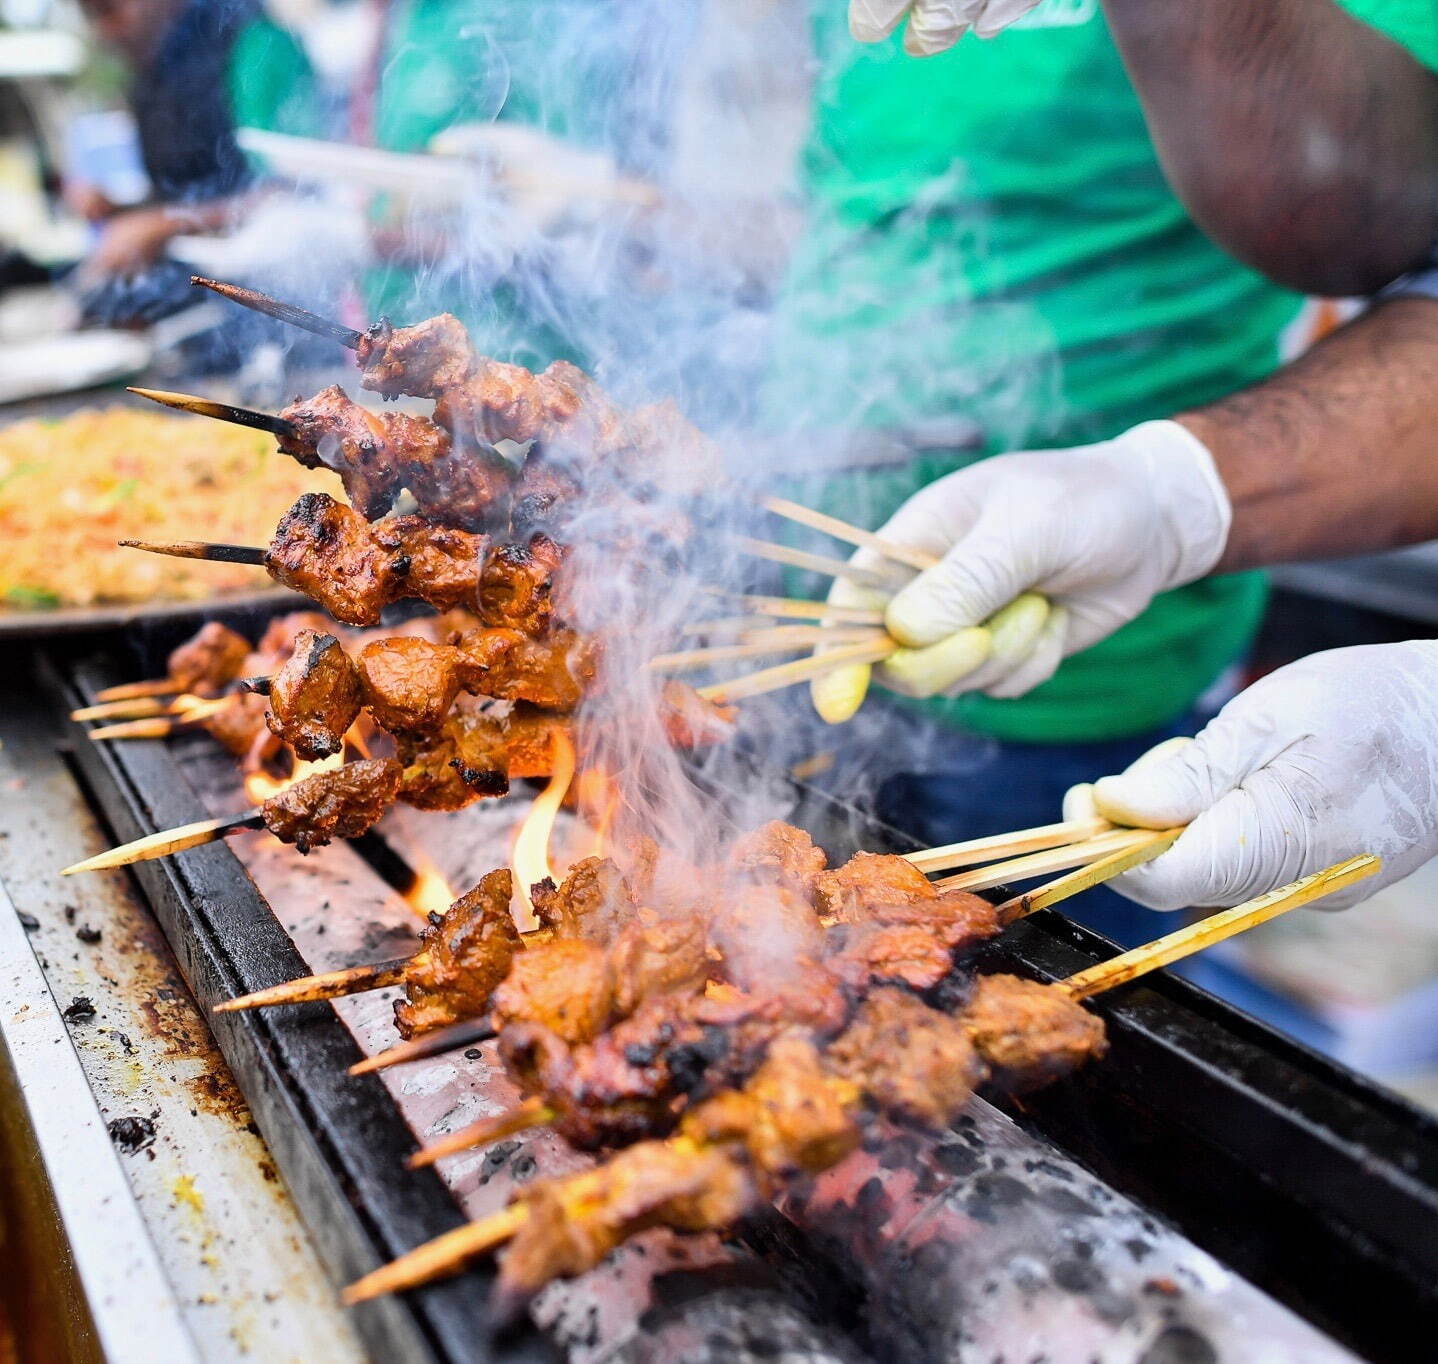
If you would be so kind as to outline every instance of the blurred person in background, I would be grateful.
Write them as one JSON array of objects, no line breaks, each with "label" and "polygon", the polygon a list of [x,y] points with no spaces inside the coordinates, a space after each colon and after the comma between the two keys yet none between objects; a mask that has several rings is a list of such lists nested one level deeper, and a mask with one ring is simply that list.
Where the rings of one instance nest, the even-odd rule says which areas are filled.
[{"label": "blurred person in background", "polygon": [[314,128],[304,96],[296,90],[299,52],[289,36],[259,15],[258,0],[81,0],[81,8],[100,42],[123,61],[128,75],[127,101],[135,121],[142,165],[150,184],[146,203],[124,209],[110,203],[95,186],[71,179],[65,186],[66,201],[84,217],[102,226],[82,271],[92,279],[135,275],[156,263],[176,235],[219,230],[232,222],[253,179],[250,168],[234,137],[237,125],[306,132]]},{"label": "blurred person in background", "polygon": [[[889,605],[888,626],[908,649],[875,674],[949,735],[881,791],[881,813],[933,844],[1052,821],[1069,786],[1123,768],[1161,739],[1194,732],[1223,698],[1262,618],[1266,587],[1249,558],[1221,559],[1211,488],[1192,430],[1168,420],[1261,381],[1277,368],[1306,307],[1302,295],[1368,293],[1410,267],[1438,232],[1437,12],[1398,0],[1281,0],[1261,10],[1190,0],[853,0],[851,42],[842,4],[822,4],[814,22],[821,67],[803,172],[812,219],[793,262],[778,338],[776,396],[795,417],[820,430],[881,427],[919,449],[882,467],[855,468],[805,491],[833,513],[947,558]],[[1030,587],[1050,592],[1058,606],[1041,628],[974,670],[961,635]],[[1125,592],[1088,591],[1082,572],[1066,574],[1065,547],[1081,540],[1139,568]],[[1108,893],[1085,896],[1087,921],[1126,942],[1150,936],[1141,911]],[[1130,486],[1174,468],[1170,506],[1125,516]],[[932,434],[935,422],[959,417],[976,424],[972,445]],[[1162,526],[1194,519],[1212,534],[1162,543]]]}]

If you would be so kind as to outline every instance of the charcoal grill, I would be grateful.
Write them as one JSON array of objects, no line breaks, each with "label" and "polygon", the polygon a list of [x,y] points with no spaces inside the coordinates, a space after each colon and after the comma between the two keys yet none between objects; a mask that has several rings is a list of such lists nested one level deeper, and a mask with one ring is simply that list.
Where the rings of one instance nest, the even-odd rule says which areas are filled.
[{"label": "charcoal grill", "polygon": [[[1400,1099],[1310,1052],[1176,978],[1162,972],[1101,1001],[1113,1048],[1103,1066],[1009,1110],[1022,1126],[1048,1140],[1322,1331],[1368,1359],[1405,1358],[1438,1328],[1438,1124]],[[334,1279],[344,1281],[460,1223],[460,1212],[435,1173],[403,1169],[413,1140],[379,1081],[344,1075],[361,1053],[327,1004],[215,1017],[215,1034]],[[656,1304],[624,1358],[665,1359],[667,1349],[723,1359],[726,1339],[739,1357],[744,1332],[760,1320],[774,1327],[757,1354],[795,1333],[835,1359],[857,1358],[864,1317],[827,1245],[780,1228],[776,1217],[746,1229],[759,1255],[742,1268],[673,1277],[671,1301]],[[174,748],[156,742],[93,745],[63,715],[108,684],[156,674],[179,634],[159,625],[146,638],[57,645],[33,657],[37,686],[24,696],[35,712],[21,722],[54,724],[117,841],[207,814]],[[232,850],[221,844],[133,869],[202,1006],[306,972],[307,967]],[[375,1358],[410,1361],[535,1360],[555,1357],[554,1344],[526,1325],[494,1337],[484,1307],[493,1271],[482,1261],[460,1277],[357,1309],[356,1325]],[[1061,977],[1118,951],[1104,939],[1049,910],[1016,925],[986,951],[993,962],[1044,978]],[[837,854],[851,841],[874,850],[906,850],[905,836],[810,788],[799,786],[802,821]],[[675,1304],[699,1296],[706,1314],[675,1319]]]}]

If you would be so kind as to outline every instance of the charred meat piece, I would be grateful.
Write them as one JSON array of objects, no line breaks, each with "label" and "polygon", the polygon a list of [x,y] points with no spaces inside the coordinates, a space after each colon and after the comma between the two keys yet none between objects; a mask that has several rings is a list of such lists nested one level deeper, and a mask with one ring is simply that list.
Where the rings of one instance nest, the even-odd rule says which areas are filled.
[{"label": "charred meat piece", "polygon": [[861,1087],[868,1101],[892,1118],[942,1130],[951,1125],[988,1072],[971,1040],[965,1020],[935,1010],[905,991],[882,987],[867,995],[848,1027],[830,1043],[824,1054],[825,1068]]},{"label": "charred meat piece", "polygon": [[702,698],[693,688],[682,682],[670,680],[663,685],[660,698],[662,727],[670,742],[679,749],[696,749],[726,743],[734,736],[737,720],[737,709]]},{"label": "charred meat piece", "polygon": [[304,778],[264,802],[262,812],[267,829],[283,842],[292,844],[303,854],[336,838],[356,838],[372,827],[395,800],[399,792],[402,768],[394,759],[366,759]]},{"label": "charred meat piece", "polygon": [[1103,1055],[1107,1045],[1104,1023],[1059,987],[1003,974],[980,976],[963,1017],[975,1047],[991,1068],[995,1082],[1014,1093],[1035,1089],[1065,1076],[1090,1059]]},{"label": "charred meat piece", "polygon": [[[281,437],[278,448],[308,468],[329,468],[338,473],[353,507],[369,520],[389,512],[401,485],[387,416],[370,412],[351,400],[338,385],[332,385],[307,400],[297,400],[279,414],[294,427],[294,434]],[[429,440],[448,444],[447,433],[430,423]],[[410,439],[425,439],[418,431],[404,431]]]},{"label": "charred meat piece", "polygon": [[729,1227],[755,1205],[758,1195],[745,1165],[724,1150],[653,1141],[627,1148],[594,1170],[574,1176],[539,1180],[525,1188],[523,1199],[527,1215],[501,1263],[500,1289],[509,1301],[522,1301],[556,1277],[577,1275],[591,1269],[627,1239],[650,1227],[663,1225],[687,1231]]},{"label": "charred meat piece", "polygon": [[775,819],[752,831],[739,840],[730,852],[730,863],[739,873],[750,878],[782,884],[807,896],[812,894],[819,875],[825,871],[827,858],[823,850],[817,847],[807,831]]},{"label": "charred meat piece", "polygon": [[400,741],[399,754],[404,767],[399,799],[417,809],[433,812],[451,812],[466,808],[479,799],[504,796],[510,788],[501,753],[485,753],[472,760],[461,757],[451,735],[450,727],[446,726],[439,734],[420,741]]},{"label": "charred meat piece", "polygon": [[200,722],[204,729],[235,757],[244,758],[252,752],[261,738],[272,739],[267,726],[267,705],[264,697],[251,693],[241,693],[232,696],[226,705]]},{"label": "charred meat piece", "polygon": [[354,665],[335,636],[306,629],[297,636],[291,656],[272,677],[269,693],[270,709],[265,719],[272,733],[289,744],[300,757],[313,760],[329,757],[343,750],[344,736],[359,715],[362,700],[360,680]]},{"label": "charred meat piece", "polygon": [[825,936],[825,965],[847,985],[860,991],[875,981],[899,983],[916,990],[932,989],[953,970],[953,955],[950,949],[927,928],[919,925],[870,924],[840,924],[829,929]]},{"label": "charred meat piece", "polygon": [[594,641],[566,629],[554,630],[542,639],[531,639],[514,629],[487,628],[469,632],[462,636],[459,647],[464,653],[464,687],[471,692],[501,700],[523,700],[548,710],[573,711],[598,673],[598,648]]},{"label": "charred meat piece", "polygon": [[400,482],[407,487],[426,516],[439,523],[475,530],[503,525],[508,518],[517,476],[515,467],[490,446],[467,441],[453,444],[443,429],[432,422],[396,414],[390,418],[391,423],[407,422],[417,428],[417,438],[438,432],[438,439],[409,438],[409,432],[394,431]]},{"label": "charred meat piece", "polygon": [[613,1002],[613,979],[609,956],[604,947],[585,941],[557,939],[531,948],[515,957],[509,974],[494,992],[492,1015],[497,1027],[514,1022],[538,1022],[565,1042],[586,1041],[598,1035],[610,1019]]},{"label": "charred meat piece", "polygon": [[446,312],[411,326],[396,328],[385,319],[375,324],[362,337],[357,352],[364,387],[390,398],[406,395],[435,399],[468,381],[477,363],[466,331],[458,319]]},{"label": "charred meat piece", "polygon": [[692,993],[703,988],[708,968],[708,942],[702,924],[687,917],[664,919],[642,910],[636,920],[622,928],[609,947],[613,987],[612,1013],[621,1018],[630,1014],[649,996],[662,993]]},{"label": "charred meat piece", "polygon": [[520,444],[536,440],[546,443],[563,439],[567,429],[583,412],[585,392],[592,386],[582,372],[562,360],[553,363],[539,376],[520,366],[484,359],[467,378],[436,394],[435,420],[459,441],[474,440],[490,443],[507,439]]},{"label": "charred meat piece", "polygon": [[796,963],[817,961],[822,947],[822,925],[809,901],[783,885],[739,885],[723,896],[711,923],[711,936],[724,955],[724,977],[743,990],[765,993],[781,988],[794,971]]},{"label": "charred meat piece", "polygon": [[726,1090],[693,1109],[681,1123],[681,1133],[705,1147],[740,1147],[764,1185],[797,1174],[830,1168],[858,1145],[860,1133],[851,1110],[859,1095],[853,1083],[826,1075],[819,1050],[802,1032],[796,1031],[777,1037],[763,1063],[742,1089]]},{"label": "charred meat piece", "polygon": [[205,696],[216,696],[241,676],[250,651],[250,645],[244,637],[221,623],[212,621],[203,625],[196,635],[173,651],[168,657],[167,676],[176,686],[177,690]]},{"label": "charred meat piece", "polygon": [[546,536],[534,535],[528,544],[505,543],[491,547],[480,575],[478,598],[480,616],[486,625],[512,629],[534,638],[545,633],[553,623],[555,579],[563,561],[562,550]]},{"label": "charred meat piece", "polygon": [[933,898],[939,892],[912,863],[898,856],[859,852],[842,866],[825,872],[817,878],[816,891],[821,911],[838,920],[856,922],[870,919],[873,906],[884,904],[905,904],[917,899]]},{"label": "charred meat piece", "polygon": [[351,625],[377,625],[383,607],[393,601],[414,597],[444,610],[476,601],[479,567],[488,540],[455,528],[436,527],[417,517],[400,517],[370,525],[358,513],[323,493],[304,494],[282,519],[266,556],[266,568],[277,581],[313,599],[339,620]]},{"label": "charred meat piece", "polygon": [[483,1013],[496,986],[506,977],[517,952],[523,951],[523,942],[511,914],[512,880],[509,870],[497,870],[486,875],[478,885],[462,896],[421,934],[424,944],[405,971],[405,999],[394,1002],[396,1029],[407,1039],[442,1026]]},{"label": "charred meat piece", "polygon": [[449,713],[461,688],[462,674],[458,665],[464,656],[452,646],[437,644],[416,637],[395,637],[371,642],[359,652],[356,667],[364,704],[377,724],[391,734],[420,736],[437,732]]},{"label": "charred meat piece", "polygon": [[606,858],[588,857],[575,864],[558,887],[548,880],[537,884],[531,891],[535,912],[542,926],[561,937],[584,940],[604,945],[613,941],[633,917],[637,909],[637,900],[615,861]]},{"label": "charred meat piece", "polygon": [[294,611],[275,618],[269,622],[254,649],[254,653],[246,664],[246,675],[256,675],[273,672],[293,651],[295,641],[301,633],[307,630],[324,633],[333,629],[333,621],[318,611]]}]

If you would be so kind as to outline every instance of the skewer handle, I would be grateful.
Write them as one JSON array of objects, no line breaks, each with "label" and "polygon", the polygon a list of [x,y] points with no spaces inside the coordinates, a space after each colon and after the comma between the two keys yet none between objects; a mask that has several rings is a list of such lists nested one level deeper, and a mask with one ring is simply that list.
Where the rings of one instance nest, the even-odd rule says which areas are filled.
[{"label": "skewer handle", "polygon": [[362,339],[361,333],[328,320],[295,305],[286,303],[254,290],[197,276],[191,276],[190,285],[204,287],[236,303],[336,342],[352,350],[357,350]]},{"label": "skewer handle", "polygon": [[951,870],[1082,842],[1113,831],[1115,827],[1109,821],[1096,817],[1091,819],[1072,820],[999,835],[985,837],[921,850],[902,855],[924,873]]},{"label": "skewer handle", "polygon": [[1177,931],[1071,976],[1061,984],[1073,998],[1083,999],[1170,964],[1293,909],[1323,897],[1375,874],[1382,867],[1381,859],[1368,853],[1345,860],[1230,909],[1221,911]]},{"label": "skewer handle", "polygon": [[888,559],[920,571],[925,571],[941,562],[937,557],[887,540],[868,531],[783,498],[767,497],[762,500],[762,506],[773,514],[823,532],[853,545],[868,548]]},{"label": "skewer handle", "polygon": [[1016,896],[998,906],[996,912],[1001,924],[1005,925],[1093,888],[1157,857],[1174,843],[1183,831],[1182,827],[1136,836],[1130,845],[1066,874],[1031,892]]},{"label": "skewer handle", "polygon": [[156,858],[217,841],[235,832],[264,827],[261,811],[252,810],[231,818],[206,820],[149,835],[112,849],[63,869],[60,874],[67,876],[90,871],[113,868]]}]

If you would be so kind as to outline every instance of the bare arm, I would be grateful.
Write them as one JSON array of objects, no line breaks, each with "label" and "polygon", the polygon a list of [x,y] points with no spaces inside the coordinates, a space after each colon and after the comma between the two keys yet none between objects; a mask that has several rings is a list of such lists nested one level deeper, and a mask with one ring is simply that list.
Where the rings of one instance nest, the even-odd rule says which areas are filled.
[{"label": "bare arm", "polygon": [[1177,418],[1209,446],[1233,503],[1234,515],[1227,546],[1216,572],[1297,560],[1369,552],[1438,536],[1438,301],[1405,297],[1378,306],[1263,383]]},{"label": "bare arm", "polygon": [[1108,20],[1140,98],[1167,177],[1199,225],[1232,255],[1299,291],[1333,296],[1371,293],[1414,265],[1438,235],[1438,78],[1398,45],[1328,0],[1103,0]]}]

